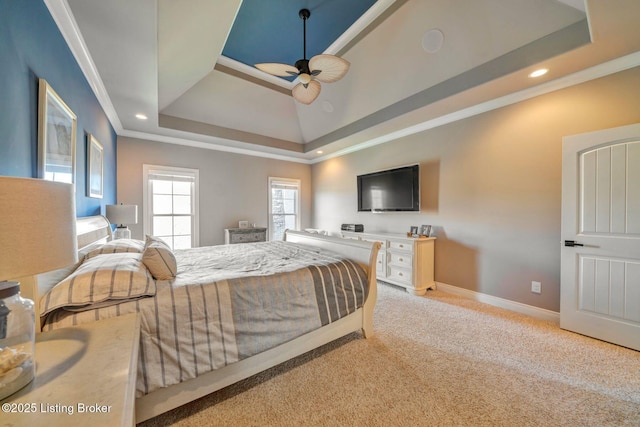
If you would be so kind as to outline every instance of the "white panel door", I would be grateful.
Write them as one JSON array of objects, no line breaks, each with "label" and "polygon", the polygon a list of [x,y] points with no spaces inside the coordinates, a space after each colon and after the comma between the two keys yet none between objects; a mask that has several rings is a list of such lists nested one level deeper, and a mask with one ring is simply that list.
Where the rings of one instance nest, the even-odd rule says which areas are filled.
[{"label": "white panel door", "polygon": [[640,350],[640,124],[563,138],[562,203],[561,296],[560,327],[565,329],[634,349]]}]

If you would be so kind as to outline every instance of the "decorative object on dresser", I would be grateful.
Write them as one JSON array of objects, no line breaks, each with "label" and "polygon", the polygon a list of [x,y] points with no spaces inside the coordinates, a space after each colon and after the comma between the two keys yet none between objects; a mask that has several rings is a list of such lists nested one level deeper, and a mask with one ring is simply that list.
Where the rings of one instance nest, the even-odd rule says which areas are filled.
[{"label": "decorative object on dresser", "polygon": [[430,237],[432,226],[430,225],[421,225],[420,232],[420,236],[423,237]]},{"label": "decorative object on dresser", "polygon": [[254,242],[262,242],[266,241],[267,228],[255,227],[257,228],[231,228],[225,229],[225,244],[249,243]]},{"label": "decorative object on dresser", "polygon": [[245,220],[240,220],[238,224],[238,228],[244,229],[249,228],[249,221]]},{"label": "decorative object on dresser", "polygon": [[[4,295],[15,299],[17,283],[2,281],[30,276],[60,268],[75,263],[77,258],[74,186],[70,184],[28,178],[0,177],[0,247],[2,251],[0,258],[0,287],[12,295]],[[12,313],[4,303],[0,303],[5,315],[0,326],[0,350],[3,356],[3,362],[21,362],[9,371],[0,372],[0,400],[29,383],[35,375],[34,350],[35,327],[32,315],[30,325],[19,325],[18,311]],[[20,332],[16,335],[11,334],[12,328],[19,328]],[[33,306],[33,302],[28,301],[23,307]],[[10,352],[13,356],[8,360],[4,359]]]},{"label": "decorative object on dresser", "polygon": [[125,205],[122,204],[118,205],[106,205],[106,216],[111,224],[116,224],[117,226],[114,235],[114,239],[131,239],[131,232],[126,225],[131,224],[137,224],[138,220],[138,209],[137,205]]},{"label": "decorative object on dresser", "polygon": [[341,226],[341,230],[343,231],[362,232],[364,231],[364,227],[363,224],[342,224]]},{"label": "decorative object on dresser", "polygon": [[376,276],[378,280],[404,287],[410,293],[417,295],[424,295],[427,289],[435,289],[434,272],[434,244],[436,239],[432,237],[425,237],[417,238],[409,237],[404,234],[376,233],[356,233],[342,230],[341,234],[343,238],[360,240],[370,242],[379,242],[381,246],[376,261]]}]

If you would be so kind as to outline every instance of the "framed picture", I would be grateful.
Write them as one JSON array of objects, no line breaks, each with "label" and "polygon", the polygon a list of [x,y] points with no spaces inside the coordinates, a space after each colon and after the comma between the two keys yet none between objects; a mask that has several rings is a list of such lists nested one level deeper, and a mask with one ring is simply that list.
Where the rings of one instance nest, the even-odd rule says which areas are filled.
[{"label": "framed picture", "polygon": [[416,226],[411,226],[410,229],[410,234],[413,235],[417,235],[418,233],[418,227]]},{"label": "framed picture", "polygon": [[249,228],[249,221],[239,221],[239,228],[244,229]]},{"label": "framed picture", "polygon": [[75,183],[75,169],[76,135],[77,117],[44,79],[39,79],[38,120],[38,176],[46,180],[70,183]]},{"label": "framed picture", "polygon": [[93,135],[87,133],[87,196],[94,198],[103,198],[103,146],[97,141]]},{"label": "framed picture", "polygon": [[420,231],[420,235],[422,235],[428,237],[430,236],[431,229],[431,225],[421,225]]}]

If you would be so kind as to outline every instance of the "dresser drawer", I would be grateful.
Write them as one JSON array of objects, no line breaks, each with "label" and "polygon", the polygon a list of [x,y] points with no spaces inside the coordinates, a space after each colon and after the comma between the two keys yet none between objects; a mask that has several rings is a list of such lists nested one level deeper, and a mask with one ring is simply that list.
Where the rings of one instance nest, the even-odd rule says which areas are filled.
[{"label": "dresser drawer", "polygon": [[241,243],[262,242],[266,241],[266,228],[254,228],[248,229],[233,228],[229,229],[225,229],[225,244],[237,244]]},{"label": "dresser drawer", "polygon": [[413,246],[411,242],[404,241],[388,240],[389,248],[389,249],[393,249],[407,251],[411,251]]},{"label": "dresser drawer", "polygon": [[387,275],[388,279],[399,282],[404,284],[411,285],[412,283],[412,270],[394,266],[388,264],[388,268]]},{"label": "dresser drawer", "polygon": [[410,252],[404,253],[406,252],[389,252],[388,259],[390,264],[392,264],[406,267],[407,268],[412,268],[412,255]]},{"label": "dresser drawer", "polygon": [[265,240],[265,233],[255,232],[256,233],[251,233],[231,234],[231,243],[238,243],[259,242]]}]

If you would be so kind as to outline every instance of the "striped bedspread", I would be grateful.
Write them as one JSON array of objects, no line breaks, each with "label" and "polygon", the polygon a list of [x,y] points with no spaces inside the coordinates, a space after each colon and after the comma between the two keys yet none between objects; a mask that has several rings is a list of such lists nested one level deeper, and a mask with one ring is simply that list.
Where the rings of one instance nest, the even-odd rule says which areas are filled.
[{"label": "striped bedspread", "polygon": [[175,251],[179,269],[175,280],[157,282],[156,296],[80,312],[59,309],[48,315],[44,329],[52,329],[135,312],[141,313],[140,357],[138,367],[137,396],[190,379],[277,346],[346,316],[362,306],[367,293],[367,277],[363,269],[355,263],[328,252],[288,242],[265,242],[239,245],[231,245]]}]

